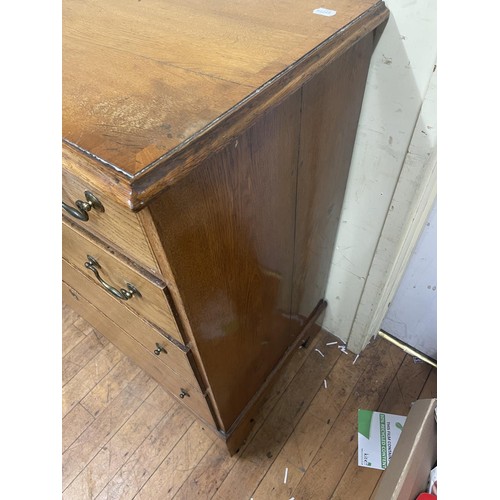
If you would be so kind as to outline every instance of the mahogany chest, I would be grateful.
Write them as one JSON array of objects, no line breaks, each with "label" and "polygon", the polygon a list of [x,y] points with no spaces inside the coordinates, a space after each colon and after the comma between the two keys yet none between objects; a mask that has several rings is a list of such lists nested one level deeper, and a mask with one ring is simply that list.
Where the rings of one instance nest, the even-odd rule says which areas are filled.
[{"label": "mahogany chest", "polygon": [[206,3],[200,0],[63,0],[63,125],[62,164],[63,299],[226,442],[229,452],[234,453],[245,438],[274,378],[292,351],[314,334],[326,304],[324,297],[368,70],[378,27],[389,17],[382,1],[338,0],[333,10],[311,1],[221,0]]}]

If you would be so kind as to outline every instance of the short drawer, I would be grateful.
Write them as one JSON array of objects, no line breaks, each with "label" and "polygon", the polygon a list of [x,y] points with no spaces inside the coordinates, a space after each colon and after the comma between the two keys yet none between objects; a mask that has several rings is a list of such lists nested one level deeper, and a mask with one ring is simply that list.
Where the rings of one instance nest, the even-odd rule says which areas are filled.
[{"label": "short drawer", "polygon": [[113,299],[108,292],[92,281],[91,277],[85,275],[63,260],[62,269],[63,281],[89,302],[102,312],[127,333],[140,343],[149,351],[154,353],[164,363],[191,383],[196,385],[201,379],[195,375],[196,369],[192,354],[188,348],[169,339],[149,323]]},{"label": "short drawer", "polygon": [[[137,215],[124,207],[118,205],[102,192],[90,186],[72,174],[63,169],[62,180],[62,193],[63,209],[63,213],[70,218],[76,224],[95,234],[111,246],[116,247],[120,252],[147,269],[150,273],[160,276],[158,266],[141,223]],[[91,192],[90,197],[94,196],[103,207],[103,212],[96,208],[92,208],[88,211],[78,209],[76,202],[88,202],[85,192]],[[74,216],[81,212],[89,220],[80,220]]]},{"label": "short drawer", "polygon": [[88,301],[77,291],[63,281],[63,301],[86,320],[127,356],[131,359],[179,401],[184,404],[210,425],[215,425],[206,398],[197,386],[170,369],[153,354],[145,348]]},{"label": "short drawer", "polygon": [[[178,341],[184,342],[179,331],[168,300],[168,290],[165,284],[152,276],[148,278],[134,266],[115,256],[112,249],[95,240],[90,234],[76,230],[74,225],[63,221],[62,228],[62,256],[69,263],[93,279],[95,283],[107,290],[112,298],[127,308],[131,309]],[[125,294],[135,290],[130,298]],[[109,291],[113,289],[121,299]]]}]

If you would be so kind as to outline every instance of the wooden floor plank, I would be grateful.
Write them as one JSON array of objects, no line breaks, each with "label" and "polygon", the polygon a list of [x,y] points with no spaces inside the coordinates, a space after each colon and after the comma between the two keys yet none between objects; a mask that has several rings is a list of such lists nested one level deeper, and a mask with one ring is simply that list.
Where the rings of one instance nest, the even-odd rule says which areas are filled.
[{"label": "wooden floor plank", "polygon": [[433,367],[430,373],[419,397],[421,399],[428,399],[437,398],[437,369]]},{"label": "wooden floor plank", "polygon": [[225,445],[222,441],[217,441],[212,444],[210,448],[200,461],[196,464],[191,472],[175,495],[175,500],[191,500],[196,499],[203,500],[211,498],[215,493],[227,475],[239,458],[238,454],[231,457],[227,452]]},{"label": "wooden floor plank", "polygon": [[366,349],[376,349],[374,358],[367,369],[359,380],[346,403],[299,484],[293,491],[293,496],[298,499],[309,498],[317,500],[323,499],[328,500],[332,495],[357,448],[357,417],[358,409],[364,409],[377,408],[382,400],[403,361],[404,352],[394,346],[378,349],[381,340],[376,340]]},{"label": "wooden floor plank", "polygon": [[129,460],[125,463],[96,498],[100,500],[128,500],[134,498],[162,462],[194,422],[195,418],[188,410],[176,403],[132,455]]},{"label": "wooden floor plank", "polygon": [[[340,352],[336,349],[324,350],[323,356],[315,350],[311,351],[303,365],[272,412],[241,455],[237,462],[213,497],[214,499],[223,500],[230,498],[250,498],[283,446],[312,400],[318,388],[330,371],[332,366],[340,356]],[[330,335],[320,332],[318,336],[325,343]]]},{"label": "wooden floor plank", "polygon": [[174,404],[172,397],[166,394],[164,390],[158,386],[147,398],[108,442],[87,465],[64,492],[63,500],[90,500],[97,496],[143,442]]},{"label": "wooden floor plank", "polygon": [[138,500],[146,500],[157,499],[168,500],[173,498],[189,475],[191,471],[200,461],[210,448],[216,436],[210,431],[204,428],[200,421],[195,420],[193,424],[182,437],[170,453],[163,461],[154,473],[140,490],[135,498]]},{"label": "wooden floor plank", "polygon": [[78,318],[74,323],[74,325],[78,328],[86,335],[87,335],[91,334],[94,329],[94,327],[84,319],[80,317],[78,317]]},{"label": "wooden floor plank", "polygon": [[85,430],[94,420],[94,417],[84,408],[78,403],[74,407],[63,419],[62,424],[62,451],[64,452]]},{"label": "wooden floor plank", "polygon": [[[123,355],[106,341],[98,346],[99,334],[67,307],[63,307],[63,348],[65,353],[63,397],[63,496],[65,500],[99,499],[184,500],[234,499],[277,500],[333,499],[368,500],[382,472],[357,466],[357,408],[374,408],[404,415],[413,399],[437,397],[437,370],[424,364],[414,363],[411,357],[383,339],[375,339],[353,365],[353,355],[343,355],[333,346],[324,346],[334,338],[325,332],[320,333],[308,349],[297,350],[278,378],[261,411],[255,418],[254,428],[239,453],[230,458],[224,445],[185,408],[177,403],[139,369],[134,379],[126,383],[128,368]],[[287,485],[283,484],[285,467],[288,467]],[[84,399],[87,407],[98,416],[91,415],[81,403]],[[322,357],[315,348],[327,355]]]},{"label": "wooden floor plank", "polygon": [[69,324],[63,329],[62,336],[62,356],[65,356],[81,342],[86,336],[82,331],[73,324]]},{"label": "wooden floor plank", "polygon": [[90,334],[88,335],[64,356],[62,360],[62,379],[63,385],[67,383],[73,377],[93,359],[109,342],[106,338],[96,331],[95,330]]},{"label": "wooden floor plank", "polygon": [[156,388],[157,384],[144,373],[140,372],[107,407],[68,449],[63,453],[63,491],[67,487],[100,450],[113,436],[143,402],[144,398]]},{"label": "wooden floor plank", "polygon": [[112,344],[108,344],[73,377],[62,387],[62,411],[63,417],[87,395],[118,362],[125,358]]},{"label": "wooden floor plank", "polygon": [[136,364],[126,357],[123,357],[95,386],[92,390],[87,393],[82,399],[80,404],[95,417],[106,408],[106,407],[141,370]]},{"label": "wooden floor plank", "polygon": [[80,319],[80,316],[67,305],[63,302],[62,305],[62,333],[63,335],[70,325],[74,324],[74,322]]},{"label": "wooden floor plank", "polygon": [[[372,348],[353,365],[354,357],[351,353],[349,356],[341,355],[326,378],[326,387],[322,379],[316,395],[264,478],[252,496],[255,500],[273,498],[290,498],[293,490],[299,483],[342,409],[355,385],[362,374],[372,362],[377,348]],[[284,483],[284,472],[287,468],[287,483]],[[325,346],[321,349],[331,349],[336,347]]]},{"label": "wooden floor plank", "polygon": [[[407,415],[413,402],[417,400],[426,382],[430,372],[430,365],[424,364],[415,364],[411,356],[406,355],[387,392],[378,408],[364,408],[400,415]],[[346,500],[350,498],[369,498],[376,486],[383,471],[358,466],[357,448],[346,470],[332,496],[331,500]]]},{"label": "wooden floor plank", "polygon": [[218,489],[255,435],[259,430],[306,360],[310,352],[316,348],[320,341],[320,335],[310,342],[307,348],[300,347],[292,353],[290,360],[283,368],[264,403],[262,408],[255,418],[255,423],[245,443],[236,456],[230,457],[227,453],[224,445],[220,442],[214,442],[211,448],[192,472],[175,496],[176,500],[207,499],[211,498]]}]

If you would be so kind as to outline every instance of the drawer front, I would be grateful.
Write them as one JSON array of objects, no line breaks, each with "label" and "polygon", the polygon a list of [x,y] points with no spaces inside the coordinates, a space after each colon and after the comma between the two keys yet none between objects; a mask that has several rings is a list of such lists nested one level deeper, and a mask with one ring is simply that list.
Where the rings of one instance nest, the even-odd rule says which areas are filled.
[{"label": "drawer front", "polygon": [[192,355],[188,348],[183,349],[168,339],[158,330],[131,311],[113,299],[108,292],[92,281],[92,278],[85,275],[63,260],[62,269],[63,281],[94,306],[141,344],[149,351],[154,353],[164,363],[195,386],[198,382],[189,359],[192,361]]},{"label": "drawer front", "polygon": [[[123,307],[130,308],[180,342],[183,342],[167,298],[168,291],[166,285],[159,280],[149,279],[137,271],[131,264],[127,264],[113,255],[112,250],[94,241],[90,235],[79,232],[63,221],[62,237],[63,241],[62,255],[65,260],[85,274],[92,277],[95,283],[103,287],[107,285],[118,291],[123,290],[130,292],[129,283],[139,292],[134,294],[126,301],[109,294],[114,300],[118,301]],[[93,265],[86,267],[85,263]],[[104,283],[99,282],[100,278]]]},{"label": "drawer front", "polygon": [[[157,264],[140,221],[136,214],[117,204],[100,191],[87,185],[75,176],[63,169],[62,182],[62,202],[72,208],[77,208],[76,201],[88,202],[84,193],[89,190],[104,207],[104,211],[92,208],[87,212],[88,221],[80,221],[63,208],[63,213],[70,218],[73,222],[101,238],[111,246],[115,247],[122,253],[132,260],[137,262],[153,274],[160,276],[160,272]],[[80,212],[85,213],[85,209]]]},{"label": "drawer front", "polygon": [[197,386],[191,383],[170,369],[155,356],[129,335],[83,297],[79,292],[63,282],[63,301],[72,308],[115,345],[119,349],[139,366],[180,402],[184,404],[209,424],[213,426],[214,422],[205,397]]}]

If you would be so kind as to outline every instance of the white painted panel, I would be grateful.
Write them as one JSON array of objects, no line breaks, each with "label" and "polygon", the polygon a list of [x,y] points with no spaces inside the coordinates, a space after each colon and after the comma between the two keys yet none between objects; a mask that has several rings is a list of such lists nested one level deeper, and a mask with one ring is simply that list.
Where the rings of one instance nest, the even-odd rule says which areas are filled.
[{"label": "white painted panel", "polygon": [[343,209],[327,287],[326,298],[329,304],[322,327],[346,341],[349,337],[358,306],[381,232],[414,130],[420,110],[436,62],[436,0],[421,0],[405,1],[387,0],[386,4],[392,13],[373,55],[366,88]]},{"label": "white painted panel", "polygon": [[422,232],[397,290],[391,302],[381,326],[383,330],[437,361],[437,258],[436,254],[437,242],[437,205],[435,201],[428,220]]},{"label": "white painted panel", "polygon": [[433,75],[416,124],[413,135],[391,202],[372,260],[364,288],[357,307],[348,342],[348,348],[357,353],[364,348],[370,338],[378,333],[389,304],[395,292],[436,197],[436,146],[437,142],[436,105],[436,71]]}]

